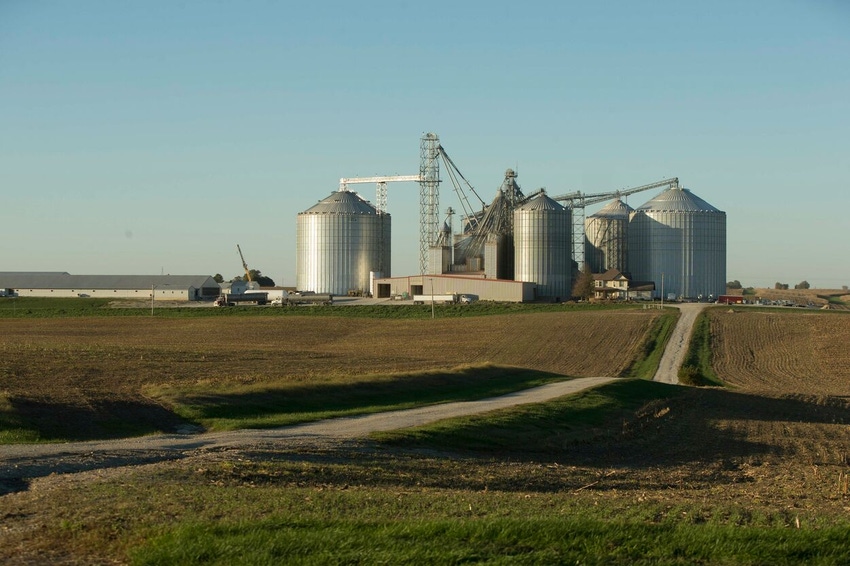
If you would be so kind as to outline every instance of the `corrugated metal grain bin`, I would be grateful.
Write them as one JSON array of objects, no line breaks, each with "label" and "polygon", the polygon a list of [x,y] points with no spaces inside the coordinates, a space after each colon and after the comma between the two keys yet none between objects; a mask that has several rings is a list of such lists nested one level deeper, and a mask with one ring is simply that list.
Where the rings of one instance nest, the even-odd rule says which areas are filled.
[{"label": "corrugated metal grain bin", "polygon": [[369,203],[353,192],[342,190],[334,193],[309,209],[298,214],[296,241],[296,285],[299,290],[344,295],[350,290],[368,292],[370,285],[370,272],[380,272],[386,276],[390,275],[390,247],[391,223],[390,214],[380,213]]},{"label": "corrugated metal grain bin", "polygon": [[572,289],[572,236],[571,213],[561,205],[542,193],[514,211],[515,279],[519,281],[529,281],[537,283],[537,296],[565,299],[570,297]]},{"label": "corrugated metal grain bin", "polygon": [[632,212],[629,227],[629,265],[633,280],[654,281],[656,285],[655,297],[661,297],[663,273],[663,293],[689,298],[719,296],[725,293],[726,275],[726,214],[687,190],[671,187]]},{"label": "corrugated metal grain bin", "polygon": [[633,209],[619,199],[615,199],[599,211],[585,219],[585,260],[588,264],[592,273],[603,273],[611,268],[625,273],[628,272],[628,232],[629,218]]}]

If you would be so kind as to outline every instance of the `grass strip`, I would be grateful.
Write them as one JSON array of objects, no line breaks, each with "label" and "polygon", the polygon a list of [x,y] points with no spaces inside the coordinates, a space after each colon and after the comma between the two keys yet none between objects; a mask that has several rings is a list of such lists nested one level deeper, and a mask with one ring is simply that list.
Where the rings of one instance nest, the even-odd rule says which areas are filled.
[{"label": "grass strip", "polygon": [[42,440],[40,433],[36,428],[26,422],[15,410],[7,395],[0,393],[0,445],[5,444],[36,443]]},{"label": "grass strip", "polygon": [[493,453],[520,453],[543,454],[562,451],[564,447],[574,442],[599,442],[606,437],[617,438],[636,421],[654,418],[653,403],[682,394],[682,388],[644,380],[628,379],[611,383],[545,403],[531,404],[484,414],[445,420],[433,424],[393,431],[373,433],[372,438],[385,443],[410,447]]},{"label": "grass strip", "polygon": [[405,409],[431,404],[478,399],[500,395],[569,378],[561,375],[521,368],[487,365],[465,366],[451,370],[422,372],[390,376],[373,376],[341,383],[327,383],[252,387],[226,388],[211,388],[207,385],[193,388],[148,390],[147,394],[169,406],[182,418],[211,430],[225,430],[274,427],[331,418]]},{"label": "grass strip", "polygon": [[654,323],[647,335],[638,356],[629,368],[622,373],[620,377],[630,377],[646,379],[652,379],[657,371],[667,343],[680,314],[679,309],[666,309],[662,315]]},{"label": "grass strip", "polygon": [[198,564],[459,564],[463,563],[532,564],[651,564],[655,565],[706,564],[837,564],[850,562],[850,539],[845,528],[835,527],[813,530],[774,529],[708,525],[627,523],[574,517],[563,518],[481,519],[461,517],[447,520],[420,520],[408,518],[379,522],[341,520],[322,522],[276,519],[229,524],[203,523],[182,525],[131,551],[131,561],[135,565]]},{"label": "grass strip", "polygon": [[714,371],[711,362],[712,353],[711,346],[711,328],[710,319],[707,312],[702,312],[696,319],[686,357],[678,372],[679,379],[682,384],[696,386],[722,386],[723,382],[719,378]]},{"label": "grass strip", "polygon": [[[431,319],[431,305],[394,304],[392,303],[374,305],[314,305],[291,308],[267,306],[243,306],[220,308],[205,305],[199,306],[154,306],[153,314],[149,303],[138,301],[138,307],[112,307],[113,300],[98,298],[54,298],[19,297],[0,299],[0,318],[63,318],[83,316],[186,318],[247,316],[270,317],[304,316],[394,319]],[[485,301],[480,301],[467,305],[437,305],[435,310],[437,318],[455,318],[519,313],[601,311],[641,308],[632,304],[554,303],[505,303]]]}]

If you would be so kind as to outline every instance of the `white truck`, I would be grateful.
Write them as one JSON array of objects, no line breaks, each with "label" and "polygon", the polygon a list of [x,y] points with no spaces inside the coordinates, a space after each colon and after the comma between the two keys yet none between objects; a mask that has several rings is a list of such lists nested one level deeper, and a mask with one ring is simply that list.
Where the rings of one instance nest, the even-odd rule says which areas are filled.
[{"label": "white truck", "polygon": [[426,295],[414,295],[413,300],[414,304],[430,304],[432,301],[436,304],[453,304],[459,301],[459,294],[428,294]]}]

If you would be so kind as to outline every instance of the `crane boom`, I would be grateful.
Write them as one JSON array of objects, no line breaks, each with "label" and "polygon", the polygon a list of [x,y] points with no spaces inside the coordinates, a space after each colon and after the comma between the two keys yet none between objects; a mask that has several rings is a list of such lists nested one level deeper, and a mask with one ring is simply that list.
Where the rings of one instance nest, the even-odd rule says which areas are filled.
[{"label": "crane boom", "polygon": [[421,182],[421,175],[397,175],[395,176],[380,176],[366,177],[344,178],[340,178],[340,190],[345,190],[348,184],[382,183],[393,182]]},{"label": "crane boom", "polygon": [[346,191],[349,184],[357,184],[376,183],[376,208],[379,213],[386,213],[387,209],[387,182],[421,182],[423,176],[419,175],[396,175],[394,176],[380,176],[366,177],[344,178],[340,178],[340,191]]},{"label": "crane boom", "polygon": [[636,187],[607,192],[588,194],[579,191],[554,197],[553,200],[564,202],[566,207],[572,210],[573,232],[573,256],[576,262],[580,266],[584,265],[585,228],[584,222],[586,206],[599,203],[614,198],[618,198],[642,191],[660,187],[679,187],[679,179],[676,177]]},{"label": "crane boom", "polygon": [[246,276],[248,282],[252,282],[252,280],[248,266],[245,260],[241,250],[241,248],[238,243],[237,245],[237,249],[239,253]]},{"label": "crane boom", "polygon": [[679,179],[675,177],[636,187],[607,192],[588,194],[578,191],[554,197],[553,200],[565,202],[569,203],[569,208],[577,208],[599,203],[612,198],[618,198],[654,188],[675,186],[679,187]]}]

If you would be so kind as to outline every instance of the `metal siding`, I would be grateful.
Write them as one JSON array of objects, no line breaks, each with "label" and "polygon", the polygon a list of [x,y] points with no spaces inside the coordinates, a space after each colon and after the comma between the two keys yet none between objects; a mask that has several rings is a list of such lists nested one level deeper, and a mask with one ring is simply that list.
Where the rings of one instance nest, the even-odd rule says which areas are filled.
[{"label": "metal siding", "polygon": [[432,282],[434,294],[444,294],[451,293],[476,295],[482,300],[513,302],[520,302],[532,300],[534,284],[514,281],[486,279],[474,277],[470,278],[452,276],[425,276],[402,277],[381,279],[379,283],[390,284],[392,294],[407,292],[412,295],[412,286],[422,286],[423,294],[430,295]]},{"label": "metal siding", "polygon": [[571,215],[569,211],[559,206],[560,209],[539,208],[532,207],[517,209],[514,214],[515,280],[537,283],[539,297],[570,297],[572,288],[572,267],[571,263],[572,241]]},{"label": "metal siding", "polygon": [[656,285],[655,296],[661,296],[663,275],[663,293],[694,298],[700,295],[717,297],[725,293],[726,271],[726,218],[724,213],[715,209],[698,211],[688,210],[639,210],[632,214],[629,226],[629,263],[633,279],[641,281],[654,281]]},{"label": "metal siding", "polygon": [[[332,212],[328,213],[300,213],[297,219],[296,250],[296,286],[299,290],[319,293],[346,294],[350,288],[368,292],[370,280],[369,275],[371,271],[379,271],[385,274],[390,274],[390,252],[391,230],[390,216],[386,214]],[[382,237],[385,243],[381,247]]]},{"label": "metal siding", "polygon": [[603,273],[609,269],[616,269],[622,272],[628,272],[628,218],[596,217],[592,216],[585,221],[585,232],[586,236],[585,249],[585,259],[593,273]]}]

